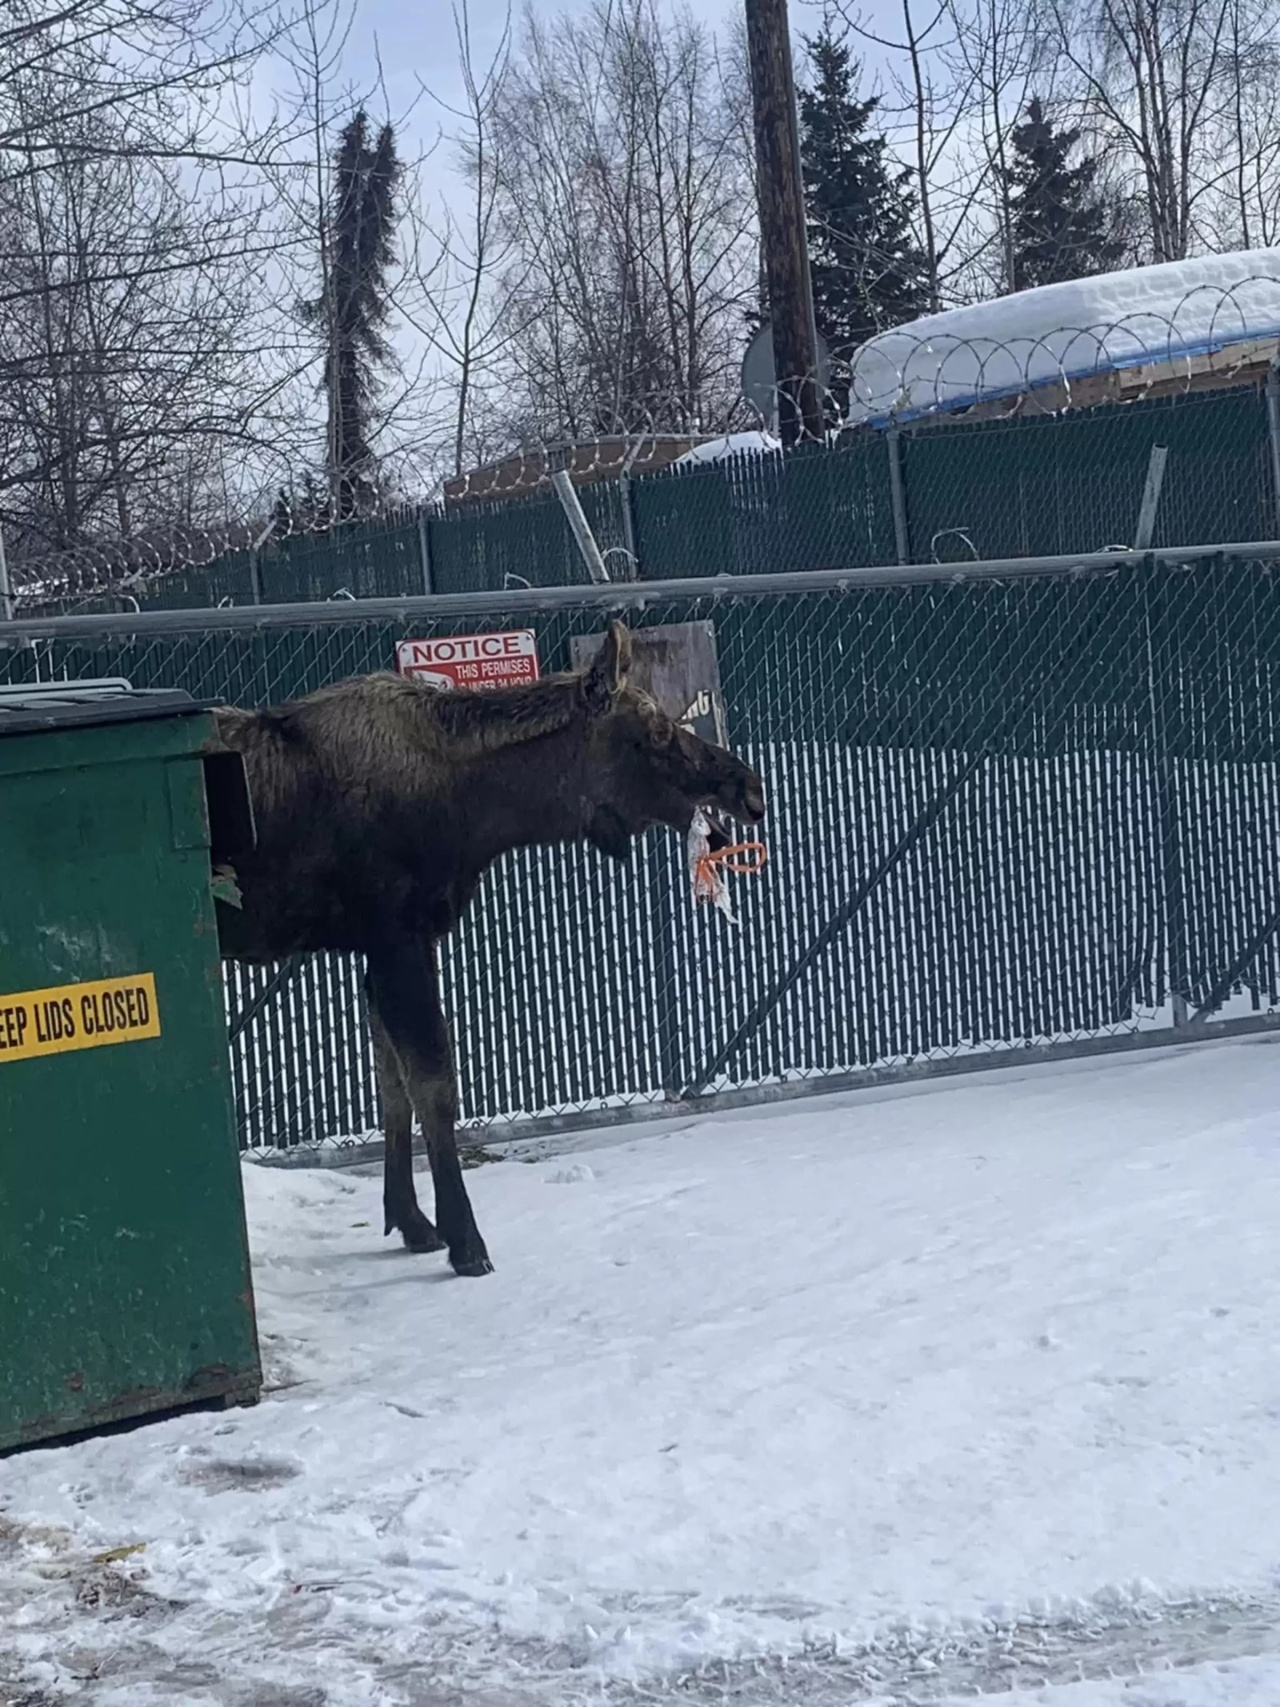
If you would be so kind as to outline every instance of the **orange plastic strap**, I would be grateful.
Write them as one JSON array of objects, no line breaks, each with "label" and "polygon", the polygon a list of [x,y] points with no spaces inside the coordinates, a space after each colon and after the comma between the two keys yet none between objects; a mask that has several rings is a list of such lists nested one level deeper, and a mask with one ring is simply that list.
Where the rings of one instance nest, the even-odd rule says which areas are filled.
[{"label": "orange plastic strap", "polygon": [[[695,883],[711,891],[715,889],[718,869],[735,874],[759,875],[767,861],[767,848],[758,841],[728,846],[700,856],[695,863]],[[749,863],[737,856],[750,856]]]}]

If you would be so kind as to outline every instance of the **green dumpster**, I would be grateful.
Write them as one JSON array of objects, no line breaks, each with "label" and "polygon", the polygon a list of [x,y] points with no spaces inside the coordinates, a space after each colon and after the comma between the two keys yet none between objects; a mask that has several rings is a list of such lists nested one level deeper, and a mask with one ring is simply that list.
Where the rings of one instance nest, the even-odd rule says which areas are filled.
[{"label": "green dumpster", "polygon": [[216,871],[253,833],[239,760],[200,754],[212,728],[208,712],[183,692],[140,691],[112,681],[0,690],[0,1451],[194,1403],[255,1401],[261,1384],[213,899]]}]

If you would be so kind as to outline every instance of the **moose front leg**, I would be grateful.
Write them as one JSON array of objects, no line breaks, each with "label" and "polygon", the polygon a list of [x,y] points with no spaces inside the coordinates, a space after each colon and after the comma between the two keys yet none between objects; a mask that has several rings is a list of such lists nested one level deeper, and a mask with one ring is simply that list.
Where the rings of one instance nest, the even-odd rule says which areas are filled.
[{"label": "moose front leg", "polygon": [[450,1263],[458,1275],[477,1276],[493,1271],[485,1245],[477,1228],[465,1186],[456,1144],[457,1092],[449,1033],[441,1004],[434,944],[409,941],[382,944],[367,955],[368,990],[410,1101],[420,1120],[433,1177],[437,1229],[448,1249]]},{"label": "moose front leg", "polygon": [[417,1253],[431,1253],[445,1248],[445,1242],[420,1208],[415,1189],[412,1156],[413,1110],[401,1066],[369,991],[369,1024],[383,1115],[384,1145],[384,1236],[398,1229],[408,1250]]}]

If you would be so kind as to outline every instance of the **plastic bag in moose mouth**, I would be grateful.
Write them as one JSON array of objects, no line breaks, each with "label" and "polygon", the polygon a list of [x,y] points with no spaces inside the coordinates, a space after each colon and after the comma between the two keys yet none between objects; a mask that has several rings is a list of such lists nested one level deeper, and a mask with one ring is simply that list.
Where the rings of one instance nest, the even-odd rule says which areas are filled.
[{"label": "plastic bag in moose mouth", "polygon": [[[733,925],[740,923],[732,911],[723,877],[724,872],[758,875],[768,857],[762,843],[754,842],[725,847],[712,852],[710,844],[711,826],[703,810],[699,807],[694,813],[688,834],[688,860],[695,902],[715,905]],[[750,863],[743,863],[742,855],[750,856]]]}]

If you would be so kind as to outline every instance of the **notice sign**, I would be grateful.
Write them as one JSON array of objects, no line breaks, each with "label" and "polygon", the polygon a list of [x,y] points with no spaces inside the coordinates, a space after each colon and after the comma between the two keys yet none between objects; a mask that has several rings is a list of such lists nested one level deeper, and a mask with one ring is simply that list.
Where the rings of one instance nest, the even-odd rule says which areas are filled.
[{"label": "notice sign", "polygon": [[0,1067],[6,1062],[156,1038],[161,1035],[154,975],[146,973],[133,976],[61,986],[15,994],[0,994]]},{"label": "notice sign", "polygon": [[397,647],[397,670],[438,689],[487,689],[536,682],[540,677],[535,631],[521,630],[401,641]]}]

